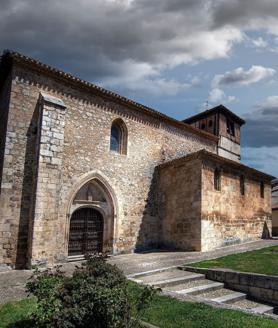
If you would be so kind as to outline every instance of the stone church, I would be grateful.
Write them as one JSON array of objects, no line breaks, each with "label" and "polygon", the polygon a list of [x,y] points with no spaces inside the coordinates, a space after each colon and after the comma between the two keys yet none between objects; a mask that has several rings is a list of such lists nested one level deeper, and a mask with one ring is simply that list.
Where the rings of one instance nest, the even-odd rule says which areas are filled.
[{"label": "stone church", "polygon": [[227,108],[221,105],[182,121],[176,120],[145,106],[18,53],[6,51],[1,57],[0,72],[0,265],[17,268],[29,267],[35,264],[46,265],[77,259],[89,252],[109,252],[113,254],[154,249],[205,251],[231,244],[271,237],[271,176],[246,166],[240,163],[240,129],[245,122]]}]

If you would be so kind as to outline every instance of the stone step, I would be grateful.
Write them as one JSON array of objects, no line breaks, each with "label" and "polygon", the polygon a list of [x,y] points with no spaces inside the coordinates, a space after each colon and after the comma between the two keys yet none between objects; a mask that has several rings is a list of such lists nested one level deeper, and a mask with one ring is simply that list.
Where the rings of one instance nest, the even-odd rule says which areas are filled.
[{"label": "stone step", "polygon": [[[204,291],[198,294],[198,297],[201,297],[207,300],[210,300],[224,296],[232,293],[233,291],[229,289],[225,288],[220,288],[220,289],[209,291]],[[210,280],[208,280],[206,281],[212,282],[214,282]]]},{"label": "stone step", "polygon": [[210,299],[213,301],[221,303],[233,303],[235,302],[246,298],[246,294],[239,292],[235,292],[231,290],[229,294],[214,298]]},{"label": "stone step", "polygon": [[175,269],[179,270],[179,271],[181,270],[176,268],[178,267],[174,266],[170,266],[172,267],[168,267],[157,269],[141,272],[128,275],[127,276],[128,279],[137,279],[142,277],[149,276],[159,273],[173,271]]},{"label": "stone step", "polygon": [[210,291],[222,288],[224,287],[224,284],[219,282],[213,282],[205,285],[197,286],[191,288],[185,289],[178,291],[177,292],[177,293],[182,294],[197,295],[205,291]]},{"label": "stone step", "polygon": [[129,279],[141,284],[150,285],[157,287],[161,287],[164,291],[168,291],[180,294],[197,296],[197,299],[203,298],[203,300],[210,300],[216,302],[229,304],[236,309],[240,310],[248,310],[258,314],[273,314],[275,309],[271,306],[247,299],[245,293],[237,292],[224,287],[224,283],[216,282],[215,281],[206,279],[204,274],[190,272],[190,271],[181,270],[176,267],[167,267],[165,268],[159,269],[136,273],[128,276]]},{"label": "stone step", "polygon": [[235,307],[239,309],[246,309],[250,310],[255,313],[259,314],[268,313],[273,313],[274,309],[272,306],[261,303],[258,301],[253,300],[249,299],[242,299],[231,304]]},{"label": "stone step", "polygon": [[182,277],[173,278],[161,280],[155,282],[151,282],[147,283],[147,285],[151,285],[155,287],[162,287],[173,286],[186,282],[202,279],[204,278],[204,275],[200,274],[194,274],[190,275],[186,275]]},{"label": "stone step", "polygon": [[149,275],[145,275],[138,278],[135,278],[139,281],[141,281],[141,283],[148,284],[157,284],[157,282],[161,282],[165,280],[173,279],[182,278],[189,276],[196,275],[201,275],[198,273],[186,272],[181,270],[175,269],[168,271],[159,272]]},{"label": "stone step", "polygon": [[213,283],[213,281],[205,279],[198,279],[194,280],[190,280],[180,283],[176,285],[170,286],[168,286],[162,289],[169,291],[174,292],[190,288],[198,286],[205,285],[212,283]]},{"label": "stone step", "polygon": [[85,256],[83,255],[75,255],[71,256],[68,256],[67,261],[70,262],[82,261],[85,260]]},{"label": "stone step", "polygon": [[267,314],[265,313],[272,314],[274,311],[274,307],[262,304],[256,307],[252,308],[252,311],[257,314]]}]

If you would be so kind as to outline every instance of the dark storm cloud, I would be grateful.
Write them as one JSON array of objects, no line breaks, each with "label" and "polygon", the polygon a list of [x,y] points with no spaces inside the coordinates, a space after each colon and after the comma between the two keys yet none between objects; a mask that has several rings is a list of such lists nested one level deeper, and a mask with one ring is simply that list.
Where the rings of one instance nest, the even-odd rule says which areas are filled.
[{"label": "dark storm cloud", "polygon": [[[98,79],[102,77],[125,74],[126,62],[138,64],[143,63],[150,66],[150,71],[159,72],[163,68],[201,59],[219,58],[227,55],[233,43],[240,40],[240,32],[232,29],[222,31],[221,28],[211,33],[209,39],[211,20],[207,1],[157,0],[152,1],[142,0],[133,1],[121,0],[116,1],[110,0],[85,0],[77,1],[69,0],[65,2],[53,0],[38,1],[34,0],[6,0],[0,2],[0,45],[2,49],[11,48],[38,58],[49,63],[77,73],[85,78]],[[152,74],[146,70],[146,75]]]},{"label": "dark storm cloud", "polygon": [[[132,83],[136,80],[143,85],[145,79],[151,80],[157,78],[165,68],[171,68],[184,63],[193,63],[197,61],[221,58],[228,56],[234,44],[243,41],[243,34],[236,18],[239,17],[239,21],[244,20],[239,4],[235,1],[205,0],[105,0],[69,0],[65,1],[49,0],[40,1],[34,0],[0,0],[0,49],[10,48],[19,51],[94,82],[108,81],[117,78],[119,84],[130,85],[130,77],[134,76]],[[246,22],[242,25],[248,25],[264,7],[260,2],[256,1],[241,1],[244,13],[247,2],[251,5],[254,18],[251,14],[246,16]],[[270,9],[268,13],[263,10],[265,22],[273,18],[273,13]],[[168,82],[159,80],[160,85],[164,85]],[[274,1],[270,6],[274,11]]]},{"label": "dark storm cloud", "polygon": [[242,129],[242,146],[254,147],[256,148],[266,146],[271,147],[278,146],[278,96],[273,96],[268,98],[265,102],[258,106],[258,108],[244,117],[246,121],[246,125]]},{"label": "dark storm cloud", "polygon": [[278,157],[278,147],[259,147],[261,148],[255,147],[256,148],[248,147],[242,147],[241,152],[242,158],[242,162],[249,166],[256,168],[264,172],[272,175],[277,177],[278,175],[277,167]]},{"label": "dark storm cloud", "polygon": [[[258,24],[263,20],[267,23],[266,19],[273,19],[277,20],[278,4],[278,0],[234,0],[221,0],[217,1],[212,1],[212,12],[214,24],[215,28],[216,28],[225,24],[237,25],[242,27],[248,25],[250,26]],[[267,27],[268,23],[264,25]]]}]

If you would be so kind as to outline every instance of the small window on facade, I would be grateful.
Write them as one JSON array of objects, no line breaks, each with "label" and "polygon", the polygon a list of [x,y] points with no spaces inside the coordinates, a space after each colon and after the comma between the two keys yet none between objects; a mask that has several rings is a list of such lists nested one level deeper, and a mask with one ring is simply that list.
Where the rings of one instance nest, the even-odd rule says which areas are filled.
[{"label": "small window on facade", "polygon": [[242,176],[240,178],[240,191],[241,195],[245,195],[245,178],[246,177]]},{"label": "small window on facade", "polygon": [[228,119],[227,118],[226,124],[227,122],[227,133],[233,136],[235,136],[235,129],[234,122]]},{"label": "small window on facade", "polygon": [[117,120],[113,122],[111,127],[110,144],[110,150],[113,151],[117,152],[121,154],[127,154],[127,129],[125,124],[121,119],[117,119]]},{"label": "small window on facade", "polygon": [[201,129],[205,130],[204,129],[206,128],[206,124],[204,123],[201,124]]},{"label": "small window on facade", "polygon": [[264,182],[261,182],[260,185],[260,194],[261,198],[264,198]]},{"label": "small window on facade", "polygon": [[209,120],[209,125],[208,123],[209,127],[212,127],[213,123],[212,120]]},{"label": "small window on facade", "polygon": [[221,183],[221,178],[220,171],[219,169],[215,169],[214,174],[214,189],[220,191]]},{"label": "small window on facade", "polygon": [[110,146],[110,150],[118,152],[120,152],[120,141],[121,137],[120,134],[120,130],[117,125],[112,125],[111,132]]}]

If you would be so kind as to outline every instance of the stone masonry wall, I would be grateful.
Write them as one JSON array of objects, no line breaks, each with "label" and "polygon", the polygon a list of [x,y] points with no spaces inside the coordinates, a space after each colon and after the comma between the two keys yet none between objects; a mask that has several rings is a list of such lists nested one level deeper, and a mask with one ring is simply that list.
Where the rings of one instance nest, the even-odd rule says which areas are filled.
[{"label": "stone masonry wall", "polygon": [[201,164],[200,160],[197,159],[189,161],[182,160],[175,162],[163,164],[158,167],[158,205],[160,222],[162,227],[162,239],[161,243],[164,247],[168,248],[184,250],[190,250],[201,251],[201,245]]},{"label": "stone masonry wall", "polygon": [[[227,166],[223,166],[208,160],[203,163],[202,178],[202,251],[206,251],[218,247],[257,239],[262,237],[266,238],[271,235],[271,211],[270,200],[271,194],[270,183],[265,180],[265,196],[261,199],[260,192],[260,183],[261,181],[250,175],[245,175],[245,195],[241,195],[240,188],[240,178],[241,172]],[[217,166],[221,171],[221,191],[214,190],[214,171]]]},{"label": "stone masonry wall", "polygon": [[[89,91],[78,89],[68,83],[29,69],[17,66],[14,71],[11,92],[10,109],[7,127],[6,150],[10,149],[9,154],[5,155],[2,182],[6,187],[2,188],[0,201],[1,235],[4,231],[9,234],[1,245],[2,252],[0,262],[8,264],[22,266],[30,253],[34,261],[39,261],[51,263],[59,261],[67,256],[67,238],[69,226],[69,208],[72,197],[81,180],[98,173],[115,194],[115,219],[114,252],[127,252],[156,243],[158,238],[156,211],[153,207],[152,179],[155,166],[170,159],[177,158],[204,148],[213,152],[217,151],[215,142],[166,123],[135,110],[108,98],[98,96]],[[64,100],[66,108],[64,115],[64,130],[63,150],[61,150],[55,167],[43,160],[43,153],[38,159],[38,148],[40,133],[38,123],[42,116],[39,106],[39,98],[42,91]],[[111,123],[120,116],[128,128],[128,143],[127,156],[109,151]],[[59,120],[59,109],[46,108],[52,120]],[[34,205],[34,194],[36,190],[37,201]],[[30,242],[33,238],[33,248]],[[44,133],[42,128],[42,139]]]},{"label": "stone masonry wall", "polygon": [[[6,131],[8,115],[9,103],[10,98],[11,78],[11,73],[6,79],[5,83],[4,84],[0,93],[0,192],[1,190],[1,182],[3,167],[5,149]],[[7,156],[9,151],[7,148]]]},{"label": "stone masonry wall", "polygon": [[56,232],[59,231],[58,221],[59,199],[61,187],[61,179],[62,171],[61,171],[63,152],[64,138],[65,114],[66,107],[50,103],[41,96],[40,103],[40,114],[41,118],[40,129],[40,133],[38,141],[38,161],[36,191],[36,202],[34,205],[34,212],[29,223],[29,253],[28,251],[29,261],[33,264],[37,264],[37,261],[33,260],[39,258],[39,264],[47,263],[49,257],[54,257],[56,253],[56,245],[59,241],[60,235]]},{"label": "stone masonry wall", "polygon": [[272,210],[272,230],[273,236],[278,236],[278,209],[274,209],[276,210]]},{"label": "stone masonry wall", "polygon": [[[8,174],[11,169],[9,166],[4,169],[4,156],[9,156],[13,145],[9,145],[5,150],[5,141],[11,137],[12,131],[6,135],[10,95],[11,79],[11,74],[6,80],[2,88],[0,95],[0,196],[4,201],[5,204],[8,204],[10,197],[13,197],[12,193],[6,194],[5,193],[6,188],[11,188],[11,180],[2,181],[2,174]],[[12,209],[8,208],[3,208],[3,210],[0,222],[0,258],[5,258],[7,253],[10,254],[11,241],[10,240],[11,234],[9,222]],[[0,211],[1,214],[1,208]],[[0,264],[1,267],[1,261]]]}]

